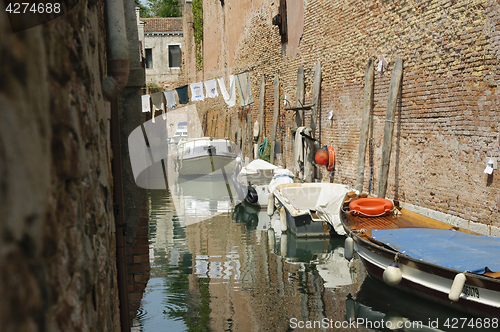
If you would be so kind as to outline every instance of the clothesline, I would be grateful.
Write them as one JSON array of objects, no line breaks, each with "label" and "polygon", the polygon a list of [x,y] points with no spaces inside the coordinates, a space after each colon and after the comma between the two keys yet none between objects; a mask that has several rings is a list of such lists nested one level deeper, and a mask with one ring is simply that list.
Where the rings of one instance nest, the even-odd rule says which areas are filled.
[{"label": "clothesline", "polygon": [[[236,105],[236,91],[238,91],[239,99],[239,106],[247,106],[254,102],[251,93],[248,70],[237,74],[229,76],[230,86],[228,93],[223,78],[212,79],[207,81],[203,81],[187,84],[182,86],[151,94],[142,95],[142,112],[148,112],[160,110],[164,115],[165,111],[165,107],[172,109],[177,108],[176,93],[179,104],[186,104],[190,101],[189,94],[189,89],[191,96],[191,102],[203,101],[207,98],[215,98],[219,96],[217,85],[218,84],[225,102],[228,107],[232,107]],[[203,91],[205,86],[206,93]]]}]

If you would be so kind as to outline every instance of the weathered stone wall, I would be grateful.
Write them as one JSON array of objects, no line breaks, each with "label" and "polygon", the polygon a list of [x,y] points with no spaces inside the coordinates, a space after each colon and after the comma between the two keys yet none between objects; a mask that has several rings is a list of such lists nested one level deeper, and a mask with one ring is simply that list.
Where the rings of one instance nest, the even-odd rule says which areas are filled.
[{"label": "weathered stone wall", "polygon": [[112,204],[112,178],[110,168],[111,155],[109,141],[109,111],[102,95],[101,81],[106,73],[105,49],[104,4],[102,0],[90,1],[83,0],[67,14],[45,24],[17,33],[12,33],[4,9],[0,13],[0,233],[0,325],[2,331],[119,331],[114,224]]},{"label": "weathered stone wall", "polygon": [[[500,114],[499,62],[500,50],[500,7],[496,0],[367,1],[363,0],[341,1],[303,1],[303,25],[299,27],[301,11],[293,6],[302,6],[302,1],[287,0],[287,8],[293,8],[293,25],[288,26],[292,40],[282,46],[277,26],[272,25],[272,17],[278,13],[279,0],[265,0],[258,3],[244,0],[210,1],[205,0],[204,5],[204,72],[190,80],[209,79],[249,70],[255,103],[249,107],[255,122],[258,112],[258,99],[261,75],[266,77],[265,120],[266,137],[271,135],[274,75],[279,77],[281,97],[287,97],[295,107],[296,75],[299,66],[304,66],[307,104],[312,101],[312,84],[316,62],[321,62],[323,75],[320,103],[320,125],[316,134],[324,145],[331,142],[337,153],[336,170],[332,181],[355,185],[365,68],[369,57],[377,61],[384,55],[389,65],[383,73],[375,72],[371,143],[371,154],[367,153],[364,189],[376,193],[378,183],[385,113],[391,71],[398,56],[404,61],[402,92],[397,109],[387,196],[488,226],[500,226],[498,206],[500,183],[498,169],[490,176],[484,175],[485,161],[490,155],[500,157],[498,139]],[[220,112],[219,126],[223,126],[224,119],[231,118],[232,130],[236,130],[237,118],[245,111],[236,107],[228,110],[221,98],[197,104],[201,116],[207,112]],[[278,133],[285,150],[285,166],[291,167],[291,138],[294,115],[292,111],[285,111],[282,104]],[[245,12],[235,13],[235,8],[246,8]],[[302,29],[298,47],[295,40]],[[333,120],[328,119],[329,111],[333,111]],[[329,180],[323,170],[323,179]]]}]

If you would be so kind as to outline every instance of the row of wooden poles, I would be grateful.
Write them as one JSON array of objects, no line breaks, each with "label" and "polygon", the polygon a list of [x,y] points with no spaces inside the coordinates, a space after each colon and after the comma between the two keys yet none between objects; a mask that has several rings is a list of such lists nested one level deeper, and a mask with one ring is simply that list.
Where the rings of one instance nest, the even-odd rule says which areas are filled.
[{"label": "row of wooden poles", "polygon": [[[393,137],[394,126],[398,95],[400,91],[403,71],[403,63],[401,58],[397,58],[394,68],[391,75],[387,104],[383,141],[380,171],[380,175],[378,185],[377,197],[385,198],[386,194]],[[363,101],[363,111],[359,145],[356,184],[355,188],[361,192],[363,190],[365,163],[366,150],[368,139],[370,117],[373,107],[374,75],[374,64],[372,59],[369,59],[365,72],[365,83]]]},{"label": "row of wooden poles", "polygon": [[[243,155],[248,157],[250,161],[258,157],[258,144],[262,142],[264,137],[264,118],[265,82],[265,76],[262,74],[260,87],[258,117],[256,122],[252,125],[253,121],[252,116],[248,106],[241,109],[242,114],[238,117],[238,122],[236,136],[236,141],[240,146]],[[304,102],[305,88],[304,83],[304,71],[302,66],[298,67],[297,78],[297,87],[296,106],[291,106],[285,107],[285,110],[295,111],[295,126],[291,129],[294,134],[298,127],[305,125],[304,110],[311,110],[310,126],[306,129],[305,133],[310,137],[314,139],[318,121],[320,93],[321,87],[321,65],[318,61],[315,70],[313,88],[313,96],[312,103],[305,105]],[[275,164],[275,154],[277,165],[283,165],[283,159],[282,152],[276,153],[276,144],[278,132],[278,123],[280,112],[280,86],[278,77],[274,77],[273,83],[274,91],[274,106],[273,117],[270,141],[270,163]],[[222,134],[219,130],[217,125],[219,117],[218,113],[214,113],[209,121],[207,114],[205,114],[204,125],[205,132],[207,136],[216,137],[220,134],[224,137],[229,137],[231,122],[231,116],[225,118]],[[309,152],[305,157],[304,168],[304,180],[311,183],[314,179],[313,155],[314,149],[314,141],[310,140],[307,144],[311,144]],[[298,175],[300,169],[294,169],[294,174]]]},{"label": "row of wooden poles", "polygon": [[[297,73],[296,106],[285,107],[285,110],[295,111],[295,124],[292,133],[296,131],[298,127],[305,125],[304,110],[311,110],[310,126],[305,130],[305,134],[315,140],[306,139],[308,145],[310,143],[309,152],[304,158],[304,182],[311,182],[315,180],[313,161],[314,153],[319,147],[319,140],[315,143],[320,106],[321,76],[321,65],[319,61],[315,68],[313,88],[312,104],[304,104],[304,72],[303,67],[299,66]],[[377,196],[382,198],[386,195],[393,136],[395,115],[398,95],[400,91],[403,71],[402,59],[398,57],[391,75],[387,104],[379,182]],[[236,142],[241,142],[240,146],[243,156],[248,155],[250,162],[257,156],[256,147],[263,139],[263,124],[265,89],[265,75],[261,79],[259,99],[259,111],[257,120],[252,129],[252,116],[248,106],[242,109],[244,113],[239,120]],[[365,83],[363,95],[363,108],[358,155],[356,182],[356,190],[363,191],[365,160],[369,131],[370,118],[373,108],[374,74],[374,60],[369,58],[365,73]],[[274,76],[274,110],[270,142],[271,144],[270,163],[274,164],[278,122],[280,111],[280,97],[279,78]],[[219,116],[216,112],[209,123],[207,114],[205,114],[204,125],[207,136],[218,137],[219,131],[217,124]],[[222,137],[230,137],[231,116],[227,116],[224,121]],[[283,165],[282,153],[278,153],[276,157],[278,165]],[[294,174],[298,175],[301,170],[293,169]],[[252,139],[254,143],[252,150]]]}]

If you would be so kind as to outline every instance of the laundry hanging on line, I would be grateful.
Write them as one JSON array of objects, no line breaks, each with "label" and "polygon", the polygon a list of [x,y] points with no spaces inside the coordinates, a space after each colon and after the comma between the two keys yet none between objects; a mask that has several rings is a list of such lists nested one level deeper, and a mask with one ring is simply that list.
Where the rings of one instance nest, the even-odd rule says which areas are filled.
[{"label": "laundry hanging on line", "polygon": [[250,72],[246,71],[236,75],[236,80],[238,87],[238,92],[240,97],[239,99],[240,103],[239,103],[241,107],[247,106],[253,103],[253,101],[250,88],[249,77],[249,73]]},{"label": "laundry hanging on line", "polygon": [[150,112],[151,110],[150,100],[151,96],[149,95],[143,95],[141,96],[142,106],[142,112]]},{"label": "laundry hanging on line", "polygon": [[186,85],[179,87],[175,88],[176,91],[179,99],[179,103],[182,104],[186,104],[189,102],[188,85]]},{"label": "laundry hanging on line", "polygon": [[236,94],[235,83],[235,79],[234,75],[230,75],[229,78],[230,85],[229,94],[227,91],[225,85],[224,79],[222,78],[218,78],[217,80],[224,100],[227,106],[228,107],[232,107],[236,105]]},{"label": "laundry hanging on line", "polygon": [[[203,101],[207,98],[215,98],[219,96],[217,85],[218,84],[227,107],[232,107],[236,105],[236,90],[238,90],[239,100],[239,105],[243,107],[251,104],[254,102],[252,97],[249,79],[249,70],[235,75],[229,75],[229,92],[227,89],[223,78],[220,78],[189,84],[191,92],[191,102],[199,101]],[[173,109],[177,107],[175,92],[177,93],[179,104],[187,104],[190,100],[190,95],[188,85],[182,86],[149,95],[142,95],[142,112],[153,112],[153,120],[155,110],[162,110],[163,119],[166,119],[165,108]],[[205,85],[206,93],[204,95],[203,86]],[[152,102],[153,107],[150,106]]]},{"label": "laundry hanging on line", "polygon": [[219,96],[217,88],[217,82],[214,78],[213,80],[206,81],[204,82],[206,93],[206,97],[209,98],[215,98]]},{"label": "laundry hanging on line", "polygon": [[199,83],[192,83],[190,84],[191,94],[191,101],[193,102],[198,101],[202,101],[205,99],[203,91],[203,83],[201,82],[197,82]]},{"label": "laundry hanging on line", "polygon": [[155,123],[155,112],[159,110],[163,112],[165,111],[164,102],[164,96],[163,92],[158,92],[151,95],[151,100],[153,104],[153,111],[152,118],[152,122]]},{"label": "laundry hanging on line", "polygon": [[166,107],[170,109],[175,109],[177,105],[176,103],[175,96],[175,90],[173,89],[168,90],[164,91],[164,95],[166,100]]}]

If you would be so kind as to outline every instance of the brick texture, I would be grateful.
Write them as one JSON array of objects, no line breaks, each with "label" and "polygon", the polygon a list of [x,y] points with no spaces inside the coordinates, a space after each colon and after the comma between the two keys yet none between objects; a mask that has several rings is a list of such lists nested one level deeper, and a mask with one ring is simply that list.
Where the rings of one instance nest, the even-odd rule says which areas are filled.
[{"label": "brick texture", "polygon": [[[319,61],[322,66],[322,84],[320,100],[320,124],[316,134],[322,145],[331,143],[337,154],[336,168],[331,181],[355,185],[355,180],[363,98],[364,72],[369,57],[377,61],[383,55],[389,64],[383,73],[376,71],[374,83],[374,105],[371,120],[370,148],[366,155],[365,189],[377,193],[384,124],[391,70],[397,58],[402,57],[404,69],[401,93],[397,107],[387,197],[443,212],[472,221],[495,226],[500,226],[497,202],[500,187],[499,170],[488,176],[483,172],[488,156],[500,157],[498,142],[500,111],[500,63],[500,6],[495,0],[453,1],[436,0],[416,1],[304,1],[303,32],[298,48],[298,54],[289,55],[286,44],[282,45],[277,27],[272,25],[272,17],[277,14],[279,1],[266,0],[257,5],[249,0],[227,0],[222,8],[221,3],[205,0],[204,7],[204,39],[205,69],[201,72],[185,71],[184,82],[223,77],[246,70],[250,70],[251,88],[255,103],[244,109],[236,107],[228,109],[221,98],[207,100],[197,104],[200,119],[218,117],[217,128],[221,132],[225,122],[231,121],[231,139],[235,135],[241,119],[250,111],[254,122],[257,118],[260,80],[264,74],[266,83],[264,126],[266,138],[271,136],[273,109],[273,78],[278,75],[280,83],[280,96],[296,104],[296,75],[299,65],[304,67],[306,104],[311,102],[315,64]],[[292,168],[292,128],[294,124],[294,111],[285,111],[282,103],[278,127],[278,139],[284,149],[284,166]],[[246,14],[237,14],[245,19],[235,20],[236,14],[229,8],[245,8]],[[329,175],[323,170],[320,177],[329,181]],[[310,123],[310,112],[306,112],[306,126]],[[333,120],[327,119],[329,111],[333,111]]]},{"label": "brick texture", "polygon": [[136,237],[133,243],[127,243],[127,262],[129,305],[129,310],[131,319],[135,317],[138,309],[148,281],[150,277],[149,243],[147,208],[145,207],[141,209],[142,218],[140,218]]}]

